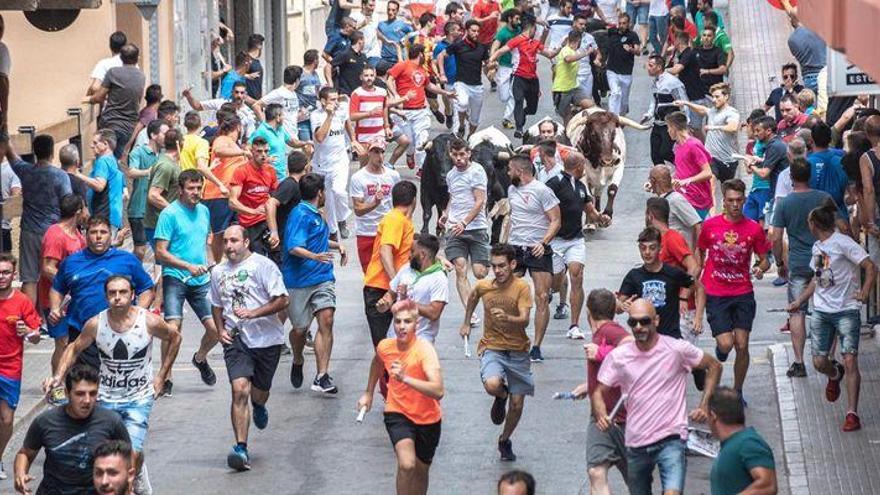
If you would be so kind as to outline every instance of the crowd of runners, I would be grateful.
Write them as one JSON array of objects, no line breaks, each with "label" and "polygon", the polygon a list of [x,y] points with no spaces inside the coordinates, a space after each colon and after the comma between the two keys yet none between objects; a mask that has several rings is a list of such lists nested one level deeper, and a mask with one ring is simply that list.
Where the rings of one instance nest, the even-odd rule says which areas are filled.
[{"label": "crowd of runners", "polygon": [[[860,310],[875,284],[875,261],[859,243],[860,235],[878,236],[875,213],[880,176],[880,115],[862,96],[834,111],[822,87],[816,35],[803,29],[788,4],[798,64],[787,64],[765,106],[743,113],[732,106],[729,73],[736,56],[723,19],[710,0],[600,0],[433,2],[388,2],[334,0],[327,21],[328,44],[283,71],[283,85],[263,95],[262,36],[256,34],[226,63],[224,30],[213,35],[212,98],[200,99],[189,89],[182,92],[188,111],[144,81],[137,48],[119,31],[110,37],[111,56],[95,65],[87,98],[102,107],[88,174],[82,171],[81,149],[65,144],[57,154],[51,136],[35,136],[31,161],[22,160],[5,134],[1,138],[4,195],[24,194],[17,257],[0,253],[0,456],[7,450],[21,387],[23,348],[45,336],[54,339],[54,352],[43,388],[52,407],[31,422],[11,472],[17,492],[33,491],[30,468],[41,449],[46,457],[37,493],[152,493],[144,450],[155,399],[174,395],[172,370],[180,349],[185,301],[204,329],[198,349],[188,358],[207,387],[218,381],[206,357],[220,344],[231,389],[232,446],[225,460],[234,471],[251,470],[248,430],[269,426],[269,395],[282,353],[291,353],[290,386],[329,395],[339,392],[331,373],[337,299],[335,268],[357,259],[363,273],[363,309],[374,351],[365,389],[355,406],[359,419],[374,407],[377,386],[397,464],[397,494],[425,494],[443,420],[444,365],[433,345],[438,333],[456,328],[467,349],[473,333],[490,420],[501,428],[496,442],[501,461],[516,461],[512,438],[535,386],[531,368],[545,359],[541,346],[551,318],[569,321],[568,339],[585,340],[586,380],[564,396],[591,401],[585,464],[591,494],[609,493],[608,469],[619,468],[631,494],[650,494],[656,466],[664,494],[684,492],[689,420],[707,424],[722,443],[710,475],[713,494],[777,492],[773,451],[745,419],[750,334],[758,309],[752,284],[776,265],[777,285],[788,285],[788,331],[796,354],[788,377],[805,377],[804,350],[809,332],[814,369],[828,376],[826,400],[836,401],[845,382],[848,406],[842,430],[858,430]],[[564,127],[578,115],[599,109],[651,131],[644,217],[620,219],[597,207],[585,177],[597,153],[558,142]],[[493,245],[487,172],[472,159],[468,138],[485,126],[483,101],[496,96],[502,105],[501,126],[513,131],[514,145],[506,167],[506,229]],[[584,291],[589,223],[608,229],[622,221],[645,222],[635,242],[642,261],[613,288]],[[413,219],[430,141],[451,132],[445,181],[450,199],[439,220],[443,235],[417,234]],[[630,85],[638,64],[655,80],[646,114],[630,108]],[[499,494],[534,491],[535,479],[518,471],[500,480]],[[450,273],[465,313],[461,322],[442,317],[450,299]],[[552,95],[556,115],[533,121],[541,95]],[[721,386],[722,364],[734,353],[731,386]],[[688,414],[686,392],[691,379],[702,397]],[[538,142],[521,149],[529,124],[537,124]],[[714,353],[696,346],[707,333],[714,339]],[[154,370],[153,339],[162,341]]]}]

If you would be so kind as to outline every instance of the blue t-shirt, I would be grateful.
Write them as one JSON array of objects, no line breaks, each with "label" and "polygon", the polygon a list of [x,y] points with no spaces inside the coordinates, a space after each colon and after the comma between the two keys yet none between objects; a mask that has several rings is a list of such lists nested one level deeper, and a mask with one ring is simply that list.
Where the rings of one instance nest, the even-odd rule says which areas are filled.
[{"label": "blue t-shirt", "polygon": [[19,159],[11,163],[13,171],[20,180],[22,188],[23,204],[21,219],[21,229],[30,233],[43,234],[53,224],[58,222],[60,218],[60,200],[64,196],[72,193],[70,178],[64,171],[57,167],[49,165],[38,166]]},{"label": "blue t-shirt", "polygon": [[[149,181],[149,176],[139,177],[133,181],[132,190],[127,213],[129,218],[141,219],[144,218],[147,202]],[[130,154],[128,161],[128,165],[130,169],[143,170],[149,170],[156,162],[159,156],[148,146],[137,146]]]},{"label": "blue t-shirt", "polygon": [[269,156],[275,159],[272,164],[280,183],[287,176],[287,142],[292,138],[282,125],[277,130],[265,122],[262,122],[255,132],[249,137],[249,142],[252,143],[256,137],[262,137],[268,142],[269,148]]},{"label": "blue t-shirt", "polygon": [[[444,61],[444,71],[448,80],[450,85],[455,83],[456,80],[457,68],[455,61],[455,55],[446,54],[448,55]],[[439,58],[440,53],[446,50],[450,44],[445,38],[436,44],[432,55],[435,60]]]},{"label": "blue t-shirt", "polygon": [[[377,29],[386,39],[392,42],[400,43],[408,33],[412,32],[413,28],[410,24],[399,18],[392,21],[385,20],[378,23]],[[397,52],[395,46],[389,43],[382,42],[381,58],[392,63],[398,62]]]},{"label": "blue t-shirt", "polygon": [[[210,214],[206,206],[200,203],[194,208],[188,208],[177,200],[161,211],[159,216],[154,236],[156,240],[168,240],[168,252],[179,259],[188,263],[198,265],[207,265],[206,247],[208,237],[210,233]],[[194,278],[187,270],[167,266],[162,266],[162,276],[171,276],[191,286],[198,286],[209,283],[209,274],[204,274]]]},{"label": "blue t-shirt", "polygon": [[347,50],[351,45],[351,40],[340,31],[342,30],[336,30],[328,36],[328,38],[324,48],[324,52],[330,55],[331,58],[335,58],[339,54]]},{"label": "blue t-shirt", "polygon": [[62,294],[69,294],[71,298],[67,311],[68,324],[79,331],[89,319],[108,307],[104,289],[104,282],[112,275],[123,275],[130,278],[134,285],[136,295],[153,288],[153,281],[143,268],[141,261],[130,252],[112,248],[100,255],[94,254],[87,248],[70,255],[62,261],[52,285],[53,289]]},{"label": "blue t-shirt", "polygon": [[91,174],[91,178],[102,178],[106,180],[106,186],[100,193],[90,190],[91,197],[90,202],[90,211],[93,216],[99,215],[108,217],[113,227],[119,228],[123,226],[122,212],[123,206],[123,190],[125,186],[125,177],[118,167],[118,163],[113,154],[109,153],[99,157],[95,160]]},{"label": "blue t-shirt", "polygon": [[290,212],[285,230],[282,270],[285,286],[289,288],[299,288],[310,287],[325,282],[335,280],[332,263],[326,263],[304,258],[290,254],[292,248],[301,247],[315,254],[326,253],[329,249],[329,228],[326,222],[314,206],[310,202],[302,201]]},{"label": "blue t-shirt", "polygon": [[222,79],[218,97],[228,100],[232,100],[233,86],[238,82],[246,82],[246,78],[234,70],[227,73]]},{"label": "blue t-shirt", "polygon": [[[317,107],[317,95],[322,83],[317,71],[310,73],[303,71],[299,84],[296,90],[296,94],[301,107],[308,110],[315,110]],[[307,114],[303,122],[309,122],[309,117]]]},{"label": "blue t-shirt", "polygon": [[824,151],[811,153],[807,158],[811,165],[810,188],[829,193],[838,207],[840,216],[845,219],[849,218],[844,198],[849,179],[841,164],[841,160],[844,154],[843,150],[830,148]]}]

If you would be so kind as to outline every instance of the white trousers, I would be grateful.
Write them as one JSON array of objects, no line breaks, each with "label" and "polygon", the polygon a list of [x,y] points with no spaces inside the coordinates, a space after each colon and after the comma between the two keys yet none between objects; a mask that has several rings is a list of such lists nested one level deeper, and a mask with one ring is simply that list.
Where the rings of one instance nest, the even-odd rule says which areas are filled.
[{"label": "white trousers", "polygon": [[618,115],[624,115],[628,113],[629,109],[629,98],[632,81],[632,75],[623,75],[615,73],[611,71],[607,71],[607,75],[610,91],[608,102],[608,110]]},{"label": "white trousers", "polygon": [[330,233],[332,234],[338,232],[338,223],[346,220],[350,215],[348,185],[350,166],[348,160],[340,160],[331,167],[320,170],[315,170],[315,172],[323,176],[325,181],[325,213]]},{"label": "white trousers", "polygon": [[503,119],[512,120],[514,108],[514,99],[512,93],[512,77],[513,69],[510,67],[498,67],[496,74],[496,79],[498,95],[501,102],[505,104]]},{"label": "white trousers", "polygon": [[429,142],[429,133],[431,126],[431,115],[426,107],[422,109],[402,110],[403,118],[396,118],[395,122],[402,133],[409,137],[410,143],[406,153],[409,155],[415,155],[416,169],[420,170],[424,162],[426,154],[423,147]]},{"label": "white trousers", "polygon": [[456,93],[455,108],[458,113],[466,113],[470,124],[474,126],[479,126],[481,110],[483,102],[484,88],[482,84],[478,85],[469,85],[462,82],[455,82],[454,89]]}]

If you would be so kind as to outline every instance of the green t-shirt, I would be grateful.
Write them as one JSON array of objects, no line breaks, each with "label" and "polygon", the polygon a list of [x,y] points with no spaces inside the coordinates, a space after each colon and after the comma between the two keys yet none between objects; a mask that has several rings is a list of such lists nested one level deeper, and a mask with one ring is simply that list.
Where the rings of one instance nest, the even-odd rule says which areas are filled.
[{"label": "green t-shirt", "polygon": [[[495,38],[499,42],[501,47],[505,46],[511,39],[520,34],[521,30],[519,29],[512,29],[506,25],[501,28],[498,31]],[[499,65],[503,67],[512,67],[512,53],[507,53],[498,58]]]},{"label": "green t-shirt", "polygon": [[714,41],[714,45],[719,48],[723,50],[725,54],[729,53],[732,49],[732,44],[730,39],[727,33],[723,30],[720,29],[716,31],[716,36]]},{"label": "green t-shirt", "polygon": [[[140,177],[133,180],[132,191],[128,206],[127,214],[128,218],[143,219],[145,214],[149,181],[149,177]],[[129,156],[128,165],[129,169],[145,170],[149,170],[155,163],[158,159],[158,155],[147,145],[136,146]]]},{"label": "green t-shirt", "polygon": [[[159,158],[152,168],[149,180],[149,188],[158,188],[162,190],[162,197],[169,203],[173,202],[179,198],[179,191],[178,178],[181,171],[178,164],[167,155],[163,153]],[[143,222],[145,228],[155,229],[160,211],[148,202]]]},{"label": "green t-shirt", "polygon": [[563,60],[568,56],[576,55],[577,51],[566,45],[562,49],[557,56],[557,61],[552,88],[552,92],[567,92],[577,87],[577,74],[580,60],[568,63]]},{"label": "green t-shirt", "polygon": [[753,482],[750,470],[757,467],[762,467],[775,470],[775,464],[772,450],[763,438],[751,426],[734,434],[721,443],[721,448],[711,470],[710,477],[712,495],[734,495],[740,493]]},{"label": "green t-shirt", "polygon": [[501,3],[501,8],[502,12],[509,9],[513,8],[515,5],[515,1],[513,0],[502,0]]}]

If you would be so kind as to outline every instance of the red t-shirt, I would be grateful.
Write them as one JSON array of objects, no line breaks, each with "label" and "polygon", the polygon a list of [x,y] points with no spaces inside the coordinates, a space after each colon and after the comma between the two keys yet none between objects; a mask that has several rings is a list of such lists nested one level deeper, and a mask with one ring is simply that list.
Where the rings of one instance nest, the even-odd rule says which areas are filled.
[{"label": "red t-shirt", "polygon": [[[608,321],[597,329],[592,336],[592,342],[600,347],[600,352],[602,352],[602,348],[606,346],[616,347],[622,340],[630,335],[621,325],[613,321]],[[588,393],[592,394],[598,384],[598,374],[602,361],[587,360],[587,375]],[[610,414],[622,394],[619,387],[614,387],[609,389],[603,396],[607,412]],[[626,406],[620,408],[615,418],[616,422],[621,423],[625,423],[626,419]]]},{"label": "red t-shirt", "polygon": [[512,50],[512,63],[514,68],[513,75],[528,79],[537,79],[537,58],[538,54],[544,47],[540,40],[531,38],[524,34],[521,34],[511,39],[506,45]]},{"label": "red t-shirt", "polygon": [[[670,229],[661,237],[661,248],[659,256],[660,260],[665,264],[678,268],[683,271],[687,272],[687,268],[684,266],[683,261],[687,256],[692,256],[693,253],[682,235],[677,231]],[[695,309],[695,299],[693,291],[688,300],[690,309]]]},{"label": "red t-shirt", "polygon": [[[230,186],[241,186],[239,201],[242,205],[256,209],[266,204],[270,195],[278,186],[278,180],[273,167],[267,163],[258,168],[252,161],[240,167],[233,174]],[[266,220],[265,214],[253,215],[239,213],[239,223],[244,227],[250,227]]]},{"label": "red t-shirt", "polygon": [[[689,36],[693,40],[697,40],[698,36],[696,24],[685,18],[685,25],[684,30]],[[671,46],[675,42],[673,29],[670,28],[668,31],[667,40],[667,44]]]},{"label": "red t-shirt", "polygon": [[41,320],[30,299],[18,290],[13,290],[11,296],[4,300],[0,300],[0,376],[15,380],[21,380],[22,373],[23,339],[17,334],[16,325],[19,320],[23,320],[29,329],[34,330],[40,328]]},{"label": "red t-shirt", "polygon": [[[477,18],[483,18],[488,16],[493,12],[501,12],[500,3],[493,0],[478,0],[474,5],[472,9],[472,17]],[[492,43],[497,33],[499,21],[497,17],[496,19],[486,21],[480,24],[480,31],[478,39],[480,44],[488,45]]]},{"label": "red t-shirt", "polygon": [[745,217],[735,223],[730,223],[723,214],[708,219],[704,222],[698,241],[698,247],[706,253],[701,280],[707,295],[719,297],[727,297],[747,294],[753,291],[750,272],[752,253],[765,254],[770,250],[771,245],[760,225],[756,222]]},{"label": "red t-shirt", "polygon": [[[46,232],[42,241],[41,256],[41,260],[48,258],[56,260],[60,263],[68,256],[86,247],[86,242],[84,236],[78,231],[75,232],[75,236],[72,237],[67,234],[60,225],[56,224],[49,227]],[[50,307],[49,300],[49,294],[52,283],[49,279],[41,275],[38,284],[38,298],[41,308],[47,309]]]},{"label": "red t-shirt", "polygon": [[387,72],[395,81],[397,95],[404,96],[411,90],[415,90],[415,97],[407,101],[403,105],[403,109],[424,109],[426,102],[426,96],[425,89],[430,81],[427,72],[414,60],[398,62]]}]

